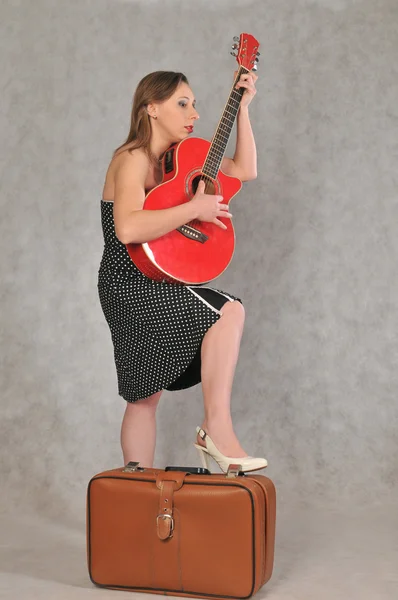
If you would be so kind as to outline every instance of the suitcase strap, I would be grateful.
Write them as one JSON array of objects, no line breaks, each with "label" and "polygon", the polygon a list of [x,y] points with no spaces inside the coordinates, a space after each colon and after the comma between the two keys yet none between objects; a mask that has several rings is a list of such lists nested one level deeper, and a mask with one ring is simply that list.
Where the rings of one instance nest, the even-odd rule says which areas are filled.
[{"label": "suitcase strap", "polygon": [[157,487],[160,489],[159,510],[156,521],[157,527],[157,533],[160,540],[165,540],[173,536],[174,526],[173,510],[174,492],[178,490],[183,486],[187,472],[163,472],[158,475],[156,483]]},{"label": "suitcase strap", "polygon": [[174,484],[172,481],[162,482],[159,505],[159,513],[157,516],[157,532],[159,539],[164,540],[173,536],[174,525],[173,512],[173,506]]}]

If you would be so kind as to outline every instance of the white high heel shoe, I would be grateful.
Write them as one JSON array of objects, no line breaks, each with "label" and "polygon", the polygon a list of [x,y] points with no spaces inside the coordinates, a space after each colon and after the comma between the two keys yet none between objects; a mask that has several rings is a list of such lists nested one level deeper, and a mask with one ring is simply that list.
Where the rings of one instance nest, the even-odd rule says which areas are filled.
[{"label": "white high heel shoe", "polygon": [[253,471],[265,468],[268,464],[266,458],[257,458],[249,456],[245,457],[228,457],[224,455],[219,451],[210,437],[202,428],[196,426],[196,431],[205,442],[206,444],[206,448],[198,444],[194,444],[195,448],[197,448],[204,468],[210,469],[210,457],[212,457],[217,463],[223,472],[227,473],[230,464],[240,464],[242,471]]}]

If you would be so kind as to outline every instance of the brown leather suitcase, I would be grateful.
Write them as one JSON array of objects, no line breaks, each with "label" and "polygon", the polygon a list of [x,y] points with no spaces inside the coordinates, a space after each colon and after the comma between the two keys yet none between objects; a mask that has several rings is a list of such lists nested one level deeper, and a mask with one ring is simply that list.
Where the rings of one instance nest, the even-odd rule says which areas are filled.
[{"label": "brown leather suitcase", "polygon": [[207,469],[195,467],[168,467],[164,470],[139,467],[138,463],[130,463],[126,466],[102,472],[92,477],[87,488],[87,559],[90,579],[97,586],[119,590],[202,598],[250,598],[270,579],[273,570],[276,508],[275,487],[271,480],[263,475],[242,474],[237,465],[231,465],[228,473],[211,474]]}]

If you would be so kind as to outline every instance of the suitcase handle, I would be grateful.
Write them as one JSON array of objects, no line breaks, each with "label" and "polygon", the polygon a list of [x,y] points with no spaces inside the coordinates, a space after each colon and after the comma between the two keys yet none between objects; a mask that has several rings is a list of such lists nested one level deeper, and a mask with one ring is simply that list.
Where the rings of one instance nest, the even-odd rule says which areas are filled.
[{"label": "suitcase handle", "polygon": [[[196,474],[211,475],[211,471],[209,469],[202,467],[171,466],[167,466],[164,471],[175,471],[186,472],[192,474]],[[234,478],[239,476],[244,477],[247,475],[241,470],[241,465],[237,464],[230,464],[226,476],[228,478]],[[124,468],[122,471],[127,472],[144,471],[147,470],[143,467],[139,467],[139,462],[130,461]]]},{"label": "suitcase handle", "polygon": [[187,472],[193,474],[203,474],[210,475],[211,473],[209,469],[202,467],[192,467],[172,466],[167,466],[164,471],[178,471]]},{"label": "suitcase handle", "polygon": [[[172,466],[167,466],[164,471],[176,471],[187,472],[193,474],[204,474],[209,475],[212,473],[207,468],[199,467],[194,467]],[[131,461],[124,467],[123,472],[129,472],[142,471],[140,472],[147,470],[143,467],[140,467],[138,462]]]},{"label": "suitcase handle", "polygon": [[[211,471],[209,469],[202,467],[193,467],[171,466],[167,466],[164,471],[178,471],[187,472],[193,474],[200,474],[211,475]],[[231,478],[239,476],[242,477],[246,477],[245,473],[239,469],[240,465],[230,465],[230,466],[226,475],[227,478]]]}]

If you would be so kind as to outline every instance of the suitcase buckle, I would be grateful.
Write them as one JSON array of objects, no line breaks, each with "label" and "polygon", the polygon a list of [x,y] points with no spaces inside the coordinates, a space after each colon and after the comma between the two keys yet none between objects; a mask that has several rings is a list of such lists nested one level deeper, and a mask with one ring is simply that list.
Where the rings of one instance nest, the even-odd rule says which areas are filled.
[{"label": "suitcase buckle", "polygon": [[169,518],[170,520],[170,530],[168,538],[169,537],[173,537],[174,525],[174,520],[172,516],[168,514],[159,514],[157,517],[157,526],[158,526],[160,518],[164,520],[164,519]]}]

